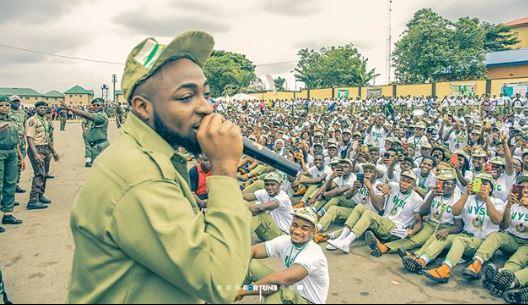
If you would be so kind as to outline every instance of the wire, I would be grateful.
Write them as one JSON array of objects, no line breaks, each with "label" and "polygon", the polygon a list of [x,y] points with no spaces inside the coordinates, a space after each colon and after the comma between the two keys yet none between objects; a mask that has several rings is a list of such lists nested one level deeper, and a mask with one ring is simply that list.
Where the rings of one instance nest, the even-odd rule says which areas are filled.
[{"label": "wire", "polygon": [[121,63],[107,61],[92,59],[78,57],[68,56],[40,51],[23,48],[19,47],[2,44],[0,42],[0,47],[8,48],[36,54],[57,57],[66,59],[83,61],[115,65],[123,65],[125,64]]},{"label": "wire", "polygon": [[[113,62],[101,60],[85,58],[69,56],[51,53],[24,48],[19,47],[0,43],[0,47],[22,51],[35,54],[57,57],[65,59],[75,60],[82,61],[98,63],[104,64],[119,65],[123,66],[124,63]],[[256,67],[268,66],[281,65],[297,63],[297,61],[286,61],[284,62],[269,63],[261,64],[255,64]]]}]

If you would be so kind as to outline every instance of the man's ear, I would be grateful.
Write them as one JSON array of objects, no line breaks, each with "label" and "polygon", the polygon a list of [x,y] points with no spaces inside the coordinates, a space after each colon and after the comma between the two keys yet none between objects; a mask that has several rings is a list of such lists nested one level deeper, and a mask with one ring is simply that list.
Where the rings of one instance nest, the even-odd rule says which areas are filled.
[{"label": "man's ear", "polygon": [[153,116],[153,106],[151,102],[142,96],[137,95],[132,98],[131,107],[132,112],[137,116],[144,122],[148,124]]}]

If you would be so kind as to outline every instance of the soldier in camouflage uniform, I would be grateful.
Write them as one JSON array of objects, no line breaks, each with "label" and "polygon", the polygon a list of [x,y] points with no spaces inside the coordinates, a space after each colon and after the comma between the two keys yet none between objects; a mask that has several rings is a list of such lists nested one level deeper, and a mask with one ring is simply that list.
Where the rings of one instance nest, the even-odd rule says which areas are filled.
[{"label": "soldier in camouflage uniform", "polygon": [[84,135],[85,143],[89,152],[89,162],[85,165],[90,168],[97,157],[109,144],[107,133],[109,119],[108,116],[104,110],[104,100],[100,98],[97,98],[92,101],[93,112],[86,112],[69,107],[63,103],[62,107],[67,110],[73,112],[74,114],[87,120],[86,126],[84,129]]},{"label": "soldier in camouflage uniform", "polygon": [[[26,112],[22,109],[21,104],[21,97],[14,95],[9,98],[11,109],[9,115],[13,124],[15,125],[19,135],[20,141],[20,148],[22,155],[25,159],[27,155],[27,144],[25,136],[25,122],[27,118]],[[26,193],[26,190],[22,189],[19,185],[21,173],[21,164],[22,163],[18,162],[18,176],[16,188],[16,193]]]},{"label": "soldier in camouflage uniform", "polygon": [[65,131],[65,127],[67,122],[67,111],[65,109],[61,109],[59,113],[60,126],[60,130],[63,131]]}]

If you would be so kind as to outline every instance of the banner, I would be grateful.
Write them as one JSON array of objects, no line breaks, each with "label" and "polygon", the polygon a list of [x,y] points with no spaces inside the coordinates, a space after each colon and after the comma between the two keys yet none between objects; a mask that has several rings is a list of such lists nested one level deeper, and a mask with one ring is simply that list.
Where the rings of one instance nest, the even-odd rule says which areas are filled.
[{"label": "banner", "polygon": [[505,83],[502,88],[501,93],[502,93],[506,96],[513,96],[517,94],[519,94],[523,97],[528,91],[528,83],[524,82],[525,83]]},{"label": "banner", "polygon": [[349,90],[338,90],[337,93],[337,98],[340,99],[348,99],[349,97]]},{"label": "banner", "polygon": [[461,84],[453,85],[455,84],[450,84],[450,92],[451,96],[464,96],[462,95],[471,96],[475,96],[475,91],[476,91],[475,87],[475,83],[469,83],[467,84]]},{"label": "banner", "polygon": [[368,88],[367,91],[367,98],[378,98],[382,96],[382,89],[380,88]]}]

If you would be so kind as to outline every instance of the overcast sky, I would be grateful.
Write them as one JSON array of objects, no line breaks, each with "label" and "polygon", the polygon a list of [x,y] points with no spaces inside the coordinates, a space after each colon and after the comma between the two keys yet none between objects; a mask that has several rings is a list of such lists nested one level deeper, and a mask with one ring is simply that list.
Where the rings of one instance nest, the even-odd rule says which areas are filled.
[{"label": "overcast sky", "polygon": [[[117,0],[112,1],[94,0],[45,0],[0,0],[0,44],[63,55],[119,63],[124,62],[131,49],[146,37],[153,36],[164,44],[182,32],[190,30],[203,30],[212,34],[216,42],[216,48],[243,53],[257,65],[257,74],[263,77],[267,75],[287,77],[289,90],[295,88],[294,76],[289,72],[295,67],[296,53],[301,48],[318,48],[325,46],[352,43],[369,59],[369,66],[382,75],[377,80],[377,84],[385,83],[387,79],[386,61],[388,24],[388,0],[233,0],[221,2],[217,0]],[[29,53],[0,46],[0,87],[29,87],[43,93],[50,90],[64,91],[77,84],[100,93],[101,83],[111,84],[111,76],[114,72],[121,78],[123,66],[117,65],[78,61]],[[502,22],[528,16],[528,0],[393,0],[392,34],[395,41],[404,30],[406,23],[419,8],[430,7],[451,20],[463,16],[474,16],[490,22]]]}]

